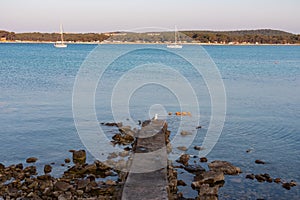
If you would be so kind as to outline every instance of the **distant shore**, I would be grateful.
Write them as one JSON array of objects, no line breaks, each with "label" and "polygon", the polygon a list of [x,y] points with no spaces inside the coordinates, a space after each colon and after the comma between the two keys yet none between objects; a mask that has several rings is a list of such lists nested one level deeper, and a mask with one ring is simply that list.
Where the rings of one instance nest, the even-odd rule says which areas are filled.
[{"label": "distant shore", "polygon": [[[264,43],[260,44],[254,43],[206,43],[188,42],[183,42],[182,45],[198,45],[217,46],[300,46],[300,42],[299,44],[268,44]],[[103,42],[64,42],[67,44],[93,44],[91,45],[100,44],[127,44],[138,45],[142,44],[149,45],[167,45],[172,43],[152,42],[111,42],[105,41]],[[48,41],[0,41],[0,44],[53,44],[56,42]]]}]

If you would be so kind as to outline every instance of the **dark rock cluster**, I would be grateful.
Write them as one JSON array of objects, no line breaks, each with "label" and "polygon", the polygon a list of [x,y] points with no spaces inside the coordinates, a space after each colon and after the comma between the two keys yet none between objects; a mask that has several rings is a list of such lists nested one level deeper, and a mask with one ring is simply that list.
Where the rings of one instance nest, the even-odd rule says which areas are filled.
[{"label": "dark rock cluster", "polygon": [[24,168],[22,163],[6,167],[2,164],[0,164],[0,199],[33,199],[37,200],[42,199],[57,199],[61,200],[84,199],[117,199],[120,195],[122,184],[125,179],[121,172],[112,169],[105,164],[99,161],[96,161],[92,164],[85,164],[86,156],[84,149],[78,151],[73,151],[73,160],[75,165],[68,169],[60,178],[56,178],[50,175],[52,169],[51,165],[44,165],[44,175],[38,175],[36,166],[29,166]]}]

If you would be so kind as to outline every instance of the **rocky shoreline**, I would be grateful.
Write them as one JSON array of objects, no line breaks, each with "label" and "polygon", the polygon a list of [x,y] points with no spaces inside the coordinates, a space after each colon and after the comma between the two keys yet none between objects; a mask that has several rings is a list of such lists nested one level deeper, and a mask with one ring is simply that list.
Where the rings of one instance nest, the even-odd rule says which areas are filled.
[{"label": "rocky shoreline", "polygon": [[[7,200],[44,199],[48,200],[53,199],[65,200],[76,199],[80,200],[83,199],[121,199],[124,184],[129,173],[125,169],[129,167],[132,153],[132,149],[134,149],[136,144],[136,130],[132,130],[130,126],[123,126],[122,123],[104,123],[101,125],[116,127],[120,131],[112,137],[112,145],[126,145],[123,152],[117,153],[114,152],[110,153],[106,161],[95,160],[92,164],[86,164],[86,154],[85,150],[69,150],[72,154],[72,159],[66,158],[64,162],[70,166],[60,177],[56,178],[51,175],[52,169],[51,163],[44,165],[44,174],[38,174],[35,163],[39,158],[31,157],[26,159],[26,168],[22,163],[6,166],[0,163],[0,200],[4,199]],[[174,163],[168,161],[167,171],[168,185],[167,187],[169,199],[188,199],[178,190],[178,186],[191,187],[198,192],[198,196],[192,199],[205,200],[218,200],[218,189],[224,185],[226,176],[237,175],[243,171],[229,162],[218,160],[207,163],[207,158],[198,158],[191,163],[190,154],[182,154]],[[278,178],[273,178],[266,172],[261,174],[246,174],[244,178],[255,180],[259,182],[273,182],[277,184],[282,184],[282,187],[288,190],[297,185],[296,181],[285,182]],[[178,180],[178,170],[180,169],[194,176],[192,183],[187,183],[182,180]],[[171,150],[169,139],[170,132],[166,130],[165,133],[166,144],[170,153]],[[265,161],[256,160],[255,164],[265,164]],[[201,164],[206,163],[208,167],[207,171]],[[195,150],[202,150],[200,146],[195,146]],[[113,160],[118,157],[122,158],[118,161]],[[146,121],[142,126],[146,126],[148,122]],[[122,159],[127,156],[128,160]]]}]

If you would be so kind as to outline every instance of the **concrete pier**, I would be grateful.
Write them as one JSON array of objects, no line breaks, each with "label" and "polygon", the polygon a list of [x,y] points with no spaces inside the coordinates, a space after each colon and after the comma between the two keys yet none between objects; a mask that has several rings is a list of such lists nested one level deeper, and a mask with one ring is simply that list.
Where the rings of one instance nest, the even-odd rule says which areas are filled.
[{"label": "concrete pier", "polygon": [[136,142],[133,150],[134,154],[129,173],[123,188],[122,199],[127,200],[141,200],[146,199],[159,200],[168,199],[168,180],[167,169],[168,159],[166,147],[166,137],[168,137],[167,130],[167,123],[163,120],[151,120],[150,123],[142,127],[142,128],[138,133]]}]

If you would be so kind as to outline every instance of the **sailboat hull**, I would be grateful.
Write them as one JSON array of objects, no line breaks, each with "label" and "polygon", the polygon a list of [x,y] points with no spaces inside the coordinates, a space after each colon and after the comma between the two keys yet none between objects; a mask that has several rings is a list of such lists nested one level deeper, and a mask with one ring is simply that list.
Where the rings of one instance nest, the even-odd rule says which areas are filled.
[{"label": "sailboat hull", "polygon": [[67,44],[57,44],[57,43],[53,45],[57,48],[66,48],[67,46]]},{"label": "sailboat hull", "polygon": [[182,45],[172,44],[171,45],[167,45],[167,48],[177,49],[181,49],[182,47]]}]

